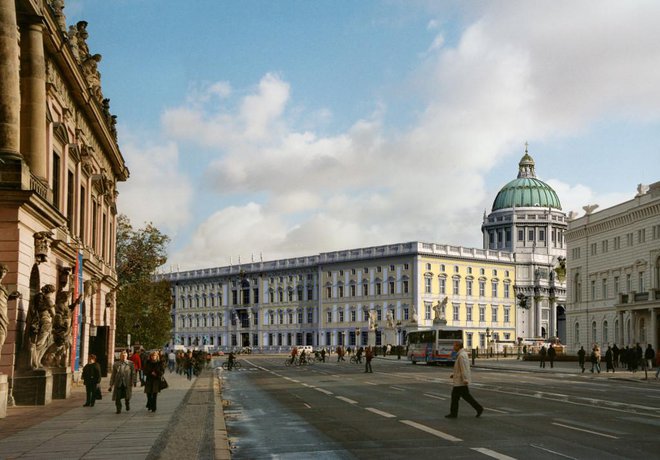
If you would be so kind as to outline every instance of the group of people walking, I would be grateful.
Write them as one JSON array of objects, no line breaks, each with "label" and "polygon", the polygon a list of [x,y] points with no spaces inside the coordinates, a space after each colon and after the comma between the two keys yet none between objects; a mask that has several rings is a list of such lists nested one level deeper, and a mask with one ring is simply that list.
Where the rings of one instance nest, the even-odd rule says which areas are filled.
[{"label": "group of people walking", "polygon": [[[605,353],[606,372],[616,372],[616,368],[623,368],[634,373],[639,369],[645,371],[653,370],[654,365],[658,367],[655,376],[657,380],[660,375],[660,349],[658,352],[654,351],[651,344],[648,344],[645,351],[638,342],[636,345],[623,348],[619,348],[616,344],[608,347]],[[594,344],[590,353],[589,358],[591,365],[590,373],[600,373],[601,369],[602,353],[599,344]],[[587,353],[583,345],[577,353],[579,366],[584,374],[585,371],[585,365]]]},{"label": "group of people walking", "polygon": [[[123,408],[129,412],[131,408],[130,404],[133,389],[139,381],[147,397],[146,409],[151,412],[157,412],[157,397],[160,391],[168,386],[164,378],[164,374],[168,357],[157,350],[144,354],[144,359],[140,356],[140,352],[136,351],[132,353],[130,359],[127,351],[122,350],[113,365],[110,378],[108,392],[112,393],[112,399],[115,403],[116,413],[120,414]],[[86,390],[86,398],[85,407],[93,407],[96,400],[101,398],[101,391],[100,384],[102,375],[100,366],[96,361],[96,355],[90,354],[88,358],[88,363],[83,367],[82,377]]]}]

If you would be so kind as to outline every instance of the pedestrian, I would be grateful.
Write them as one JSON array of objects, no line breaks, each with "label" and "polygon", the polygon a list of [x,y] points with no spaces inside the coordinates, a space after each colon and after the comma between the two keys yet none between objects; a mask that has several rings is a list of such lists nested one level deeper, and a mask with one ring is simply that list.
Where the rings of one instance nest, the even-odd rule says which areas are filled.
[{"label": "pedestrian", "polygon": [[364,348],[363,347],[359,347],[356,354],[357,363],[361,364],[362,362],[362,356],[364,352]]},{"label": "pedestrian", "polygon": [[655,378],[658,379],[660,375],[660,350],[659,348],[656,352],[655,363],[658,368],[657,367]]},{"label": "pedestrian", "polygon": [[453,386],[451,396],[451,400],[450,413],[445,416],[447,418],[457,418],[459,401],[461,397],[471,405],[476,411],[476,417],[480,417],[484,409],[474,398],[470,393],[468,386],[471,380],[470,366],[467,353],[463,347],[462,341],[455,341],[452,349],[457,353],[454,365],[453,372],[450,376],[453,380]]},{"label": "pedestrian", "polygon": [[615,342],[612,348],[613,354],[613,364],[615,368],[618,367],[619,367],[619,361],[620,351],[618,347]]},{"label": "pedestrian", "polygon": [[132,393],[132,388],[136,382],[136,374],[133,362],[128,360],[126,351],[121,351],[119,360],[114,363],[110,380],[110,386],[108,392],[112,391],[112,400],[115,401],[116,411],[117,414],[121,413],[121,399],[125,400],[126,411],[130,411],[130,401]]},{"label": "pedestrian", "polygon": [[365,355],[365,373],[373,373],[371,362],[374,356],[374,354],[373,350],[370,345],[366,348]]},{"label": "pedestrian", "polygon": [[326,354],[325,348],[326,347],[322,348],[320,353],[321,355],[321,361],[324,362],[325,362],[325,358]]},{"label": "pedestrian", "polygon": [[614,374],[615,371],[613,357],[613,353],[612,349],[609,345],[605,355],[606,363],[606,373],[610,373],[609,372],[611,369]]},{"label": "pedestrian", "polygon": [[650,370],[652,370],[653,366],[653,361],[655,357],[655,352],[653,349],[651,344],[647,344],[647,348],[645,351],[644,358],[646,362],[646,368]]},{"label": "pedestrian", "polygon": [[586,351],[585,351],[583,346],[581,346],[581,347],[577,354],[578,355],[578,359],[579,365],[583,374],[585,371],[585,361]]},{"label": "pedestrian", "polygon": [[96,361],[96,356],[93,354],[89,354],[88,359],[88,363],[83,367],[82,374],[82,379],[84,383],[86,391],[86,401],[83,407],[92,407],[95,405],[97,385],[101,382],[101,371],[100,366]]},{"label": "pedestrian", "polygon": [[192,377],[195,364],[195,359],[193,355],[192,350],[188,350],[187,354],[184,359],[184,370],[188,380],[192,380]]},{"label": "pedestrian", "polygon": [[556,351],[552,343],[549,347],[548,350],[548,357],[550,364],[551,368],[555,367],[554,366],[554,362],[556,355]]},{"label": "pedestrian", "polygon": [[540,366],[541,368],[545,368],[545,361],[547,353],[547,350],[545,346],[543,345],[540,350]]},{"label": "pedestrian", "polygon": [[[133,362],[134,367],[139,379],[141,383],[142,386],[143,384],[142,361],[141,357],[138,351],[134,351],[131,355],[130,358],[131,362]],[[134,387],[135,385],[136,387],[137,381],[136,380]]]},{"label": "pedestrian", "polygon": [[176,363],[176,355],[172,349],[168,354],[168,368],[170,374],[174,371]]},{"label": "pedestrian", "polygon": [[144,387],[144,391],[147,396],[147,402],[146,407],[149,411],[156,412],[157,406],[157,397],[160,390],[160,384],[164,369],[163,368],[157,351],[152,351],[144,365],[143,369],[145,378]]},{"label": "pedestrian", "polygon": [[601,353],[598,344],[594,344],[591,354],[591,361],[592,365],[591,372],[592,374],[596,369],[597,373],[600,373],[601,369],[600,365],[601,357]]}]

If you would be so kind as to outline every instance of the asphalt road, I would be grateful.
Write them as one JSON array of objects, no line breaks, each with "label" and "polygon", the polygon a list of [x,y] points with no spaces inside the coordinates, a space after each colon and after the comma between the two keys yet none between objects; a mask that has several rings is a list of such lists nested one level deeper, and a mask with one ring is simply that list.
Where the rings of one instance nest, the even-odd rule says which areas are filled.
[{"label": "asphalt road", "polygon": [[225,415],[233,459],[273,458],[290,459],[324,458],[331,459],[407,458],[422,459],[452,458],[583,459],[660,458],[660,386],[621,379],[593,379],[588,374],[577,375],[558,371],[551,374],[474,368],[471,392],[486,409],[482,417],[477,419],[474,410],[461,400],[458,419],[446,419],[451,391],[450,368],[409,364],[405,361],[375,359],[373,375],[365,373],[362,366],[332,361],[304,367],[284,367],[282,356],[241,356],[242,370],[224,373],[223,399],[228,400]]}]

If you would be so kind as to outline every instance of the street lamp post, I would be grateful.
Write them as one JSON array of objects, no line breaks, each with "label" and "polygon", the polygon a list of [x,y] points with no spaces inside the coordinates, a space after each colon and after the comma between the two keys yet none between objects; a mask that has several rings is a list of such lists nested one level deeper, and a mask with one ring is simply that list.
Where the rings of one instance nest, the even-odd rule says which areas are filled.
[{"label": "street lamp post", "polygon": [[361,346],[360,328],[356,326],[355,331],[355,346],[357,347]]},{"label": "street lamp post", "polygon": [[486,353],[489,358],[491,353],[489,345],[490,343],[490,328],[487,327],[486,330]]}]

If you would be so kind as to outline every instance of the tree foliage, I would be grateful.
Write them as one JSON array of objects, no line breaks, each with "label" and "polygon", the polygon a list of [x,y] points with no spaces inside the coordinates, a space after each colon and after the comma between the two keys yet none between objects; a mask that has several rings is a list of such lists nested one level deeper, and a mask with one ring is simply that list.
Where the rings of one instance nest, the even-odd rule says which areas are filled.
[{"label": "tree foliage", "polygon": [[170,239],[150,223],[143,228],[135,230],[127,217],[118,215],[116,266],[119,284],[117,296],[116,339],[117,344],[126,344],[127,335],[131,333],[132,343],[138,343],[148,349],[162,347],[169,339],[172,326],[170,312],[172,302],[169,283],[165,281],[153,281],[153,273],[166,262],[166,248]]}]

